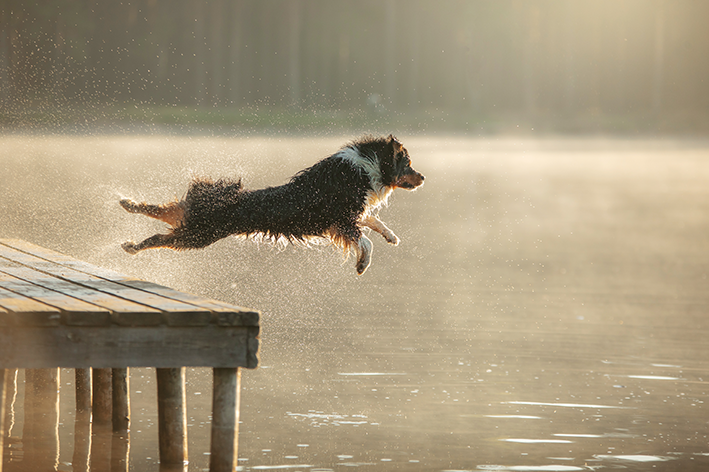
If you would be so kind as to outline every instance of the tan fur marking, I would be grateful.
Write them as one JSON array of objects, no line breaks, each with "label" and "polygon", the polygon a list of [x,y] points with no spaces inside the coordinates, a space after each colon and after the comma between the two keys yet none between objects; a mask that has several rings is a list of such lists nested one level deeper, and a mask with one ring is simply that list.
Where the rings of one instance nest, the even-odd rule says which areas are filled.
[{"label": "tan fur marking", "polygon": [[370,228],[384,237],[387,242],[394,245],[398,245],[400,240],[383,222],[373,215],[369,215],[362,218],[361,223],[362,225]]},{"label": "tan fur marking", "polygon": [[185,213],[184,205],[179,202],[173,202],[171,203],[159,206],[161,211],[154,217],[166,223],[175,228],[181,226],[184,221]]},{"label": "tan fur marking", "polygon": [[183,225],[185,214],[185,203],[177,201],[165,204],[157,205],[153,205],[145,203],[137,203],[128,199],[120,200],[120,204],[127,212],[142,214],[147,216],[164,222],[175,228]]}]

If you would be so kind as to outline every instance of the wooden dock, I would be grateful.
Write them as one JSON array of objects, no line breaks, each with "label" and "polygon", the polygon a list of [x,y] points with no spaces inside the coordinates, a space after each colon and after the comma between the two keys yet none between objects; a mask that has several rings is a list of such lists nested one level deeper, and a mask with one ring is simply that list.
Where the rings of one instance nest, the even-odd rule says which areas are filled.
[{"label": "wooden dock", "polygon": [[[130,367],[157,367],[160,447],[161,466],[175,465],[180,471],[187,462],[184,366],[212,367],[214,371],[213,417],[210,468],[214,471],[236,470],[240,367],[252,369],[258,366],[259,313],[174,290],[163,286],[125,276],[19,240],[0,239],[0,424],[3,420],[9,381],[18,369],[26,369],[27,391],[34,395],[25,405],[39,413],[42,418],[54,418],[45,405],[55,405],[58,380],[57,369],[76,368],[77,412],[92,408],[94,425],[110,422],[114,431],[128,431],[130,423],[128,373]],[[33,460],[30,448],[25,447],[25,461]],[[32,438],[22,438],[29,444]]]}]

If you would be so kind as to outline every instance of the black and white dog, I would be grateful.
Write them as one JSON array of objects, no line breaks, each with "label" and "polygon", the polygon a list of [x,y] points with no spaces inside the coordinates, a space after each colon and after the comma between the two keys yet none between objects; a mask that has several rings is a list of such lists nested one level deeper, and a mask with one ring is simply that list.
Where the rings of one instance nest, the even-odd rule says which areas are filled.
[{"label": "black and white dog", "polygon": [[127,242],[121,246],[132,255],[144,249],[165,247],[180,250],[205,247],[229,235],[255,236],[260,235],[272,240],[284,239],[291,242],[306,242],[312,238],[325,238],[349,253],[352,248],[357,256],[356,269],[358,274],[363,274],[371,262],[372,242],[361,230],[365,226],[381,234],[390,244],[398,245],[399,239],[377,216],[378,211],[395,188],[415,189],[423,184],[424,176],[412,168],[408,152],[398,140],[391,135],[387,137],[366,136],[347,145],[331,156],[300,172],[284,185],[255,190],[244,190],[240,180],[194,180],[183,200],[160,205],[141,204],[124,198],[120,203],[127,212],[143,214],[168,223],[172,228],[168,234],[157,234],[139,243]]}]

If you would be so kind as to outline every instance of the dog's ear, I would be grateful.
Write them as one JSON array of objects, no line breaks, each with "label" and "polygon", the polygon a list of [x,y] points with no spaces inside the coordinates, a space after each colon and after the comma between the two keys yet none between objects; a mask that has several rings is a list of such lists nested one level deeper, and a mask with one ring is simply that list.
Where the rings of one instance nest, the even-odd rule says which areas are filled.
[{"label": "dog's ear", "polygon": [[403,147],[403,146],[393,135],[391,133],[387,139],[391,143],[395,153],[400,152]]}]

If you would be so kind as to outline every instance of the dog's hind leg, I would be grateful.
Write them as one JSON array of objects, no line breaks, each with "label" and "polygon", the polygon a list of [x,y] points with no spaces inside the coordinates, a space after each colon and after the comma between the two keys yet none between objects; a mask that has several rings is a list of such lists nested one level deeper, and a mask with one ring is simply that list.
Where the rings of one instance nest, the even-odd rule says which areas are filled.
[{"label": "dog's hind leg", "polygon": [[371,262],[372,247],[372,243],[370,239],[365,235],[361,235],[357,243],[356,249],[357,257],[356,268],[358,275],[362,275],[367,269]]},{"label": "dog's hind leg", "polygon": [[127,212],[141,214],[163,221],[173,227],[178,227],[183,223],[185,214],[185,207],[184,202],[172,202],[167,204],[155,205],[144,203],[137,203],[129,199],[122,199],[119,203]]},{"label": "dog's hind leg", "polygon": [[134,254],[145,249],[158,248],[167,248],[178,249],[175,245],[176,238],[174,234],[157,234],[150,237],[139,243],[135,243],[131,241],[123,243],[121,246],[127,253]]}]

